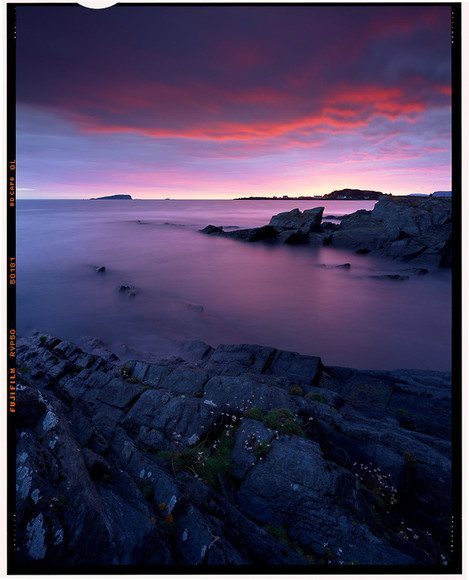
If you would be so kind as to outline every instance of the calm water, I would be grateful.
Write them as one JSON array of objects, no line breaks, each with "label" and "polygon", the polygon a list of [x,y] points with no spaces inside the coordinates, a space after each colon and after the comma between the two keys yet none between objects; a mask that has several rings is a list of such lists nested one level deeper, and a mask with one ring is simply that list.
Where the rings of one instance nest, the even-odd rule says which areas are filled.
[{"label": "calm water", "polygon": [[[267,224],[272,214],[298,207],[302,209],[325,205],[325,214],[342,215],[360,208],[371,209],[375,202],[221,201],[22,201],[18,203],[17,221],[18,301],[18,330],[21,335],[38,329],[76,342],[82,336],[98,336],[120,355],[124,344],[135,350],[165,354],[176,353],[178,340],[200,339],[212,344],[245,342],[262,344],[321,356],[326,364],[380,369],[411,368],[448,370],[450,366],[450,276],[447,271],[402,282],[376,280],[365,277],[376,272],[396,272],[405,266],[330,248],[275,247],[205,236],[196,231],[208,224],[245,227]],[[121,283],[133,284],[139,291],[134,299],[116,291]],[[319,266],[351,262],[349,272]],[[97,274],[93,266],[106,265],[106,274]]]}]

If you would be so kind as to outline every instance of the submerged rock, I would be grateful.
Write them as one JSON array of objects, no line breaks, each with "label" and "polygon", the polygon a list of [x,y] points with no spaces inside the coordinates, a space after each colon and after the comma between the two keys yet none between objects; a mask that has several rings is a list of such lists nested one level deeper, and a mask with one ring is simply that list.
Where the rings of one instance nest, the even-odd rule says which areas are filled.
[{"label": "submerged rock", "polygon": [[347,270],[351,269],[351,264],[349,263],[345,263],[343,264],[338,264],[334,265],[326,264],[319,264],[318,266],[322,268],[331,269],[342,269]]},{"label": "submerged rock", "polygon": [[153,363],[137,360],[124,363],[83,351],[78,346],[43,333],[18,340],[16,566],[41,561],[53,565],[108,564],[163,565],[281,565],[350,564],[436,564],[440,553],[450,554],[451,416],[451,382],[449,373],[405,370],[390,372],[365,371],[325,366],[319,358],[257,345],[221,345],[214,349],[201,341],[184,347],[188,359],[173,357]]},{"label": "submerged rock", "polygon": [[407,280],[410,278],[408,275],[394,274],[381,274],[377,275],[371,275],[367,276],[368,278],[382,280],[403,281]]},{"label": "submerged rock", "polygon": [[126,294],[129,297],[135,297],[137,293],[135,286],[126,284],[121,284],[118,288],[118,292],[122,294]]},{"label": "submerged rock", "polygon": [[223,227],[219,226],[209,225],[199,231],[201,231],[203,233],[211,235],[214,234],[223,233]]},{"label": "submerged rock", "polygon": [[205,309],[204,308],[202,305],[193,303],[187,303],[187,305],[186,305],[189,310],[195,311],[201,313],[203,313]]}]

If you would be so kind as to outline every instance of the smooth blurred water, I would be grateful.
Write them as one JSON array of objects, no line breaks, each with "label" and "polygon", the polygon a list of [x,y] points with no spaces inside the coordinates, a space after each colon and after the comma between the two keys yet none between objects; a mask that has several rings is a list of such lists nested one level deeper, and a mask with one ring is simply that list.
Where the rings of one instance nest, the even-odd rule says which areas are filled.
[{"label": "smooth blurred water", "polygon": [[[99,337],[121,354],[121,345],[158,354],[177,353],[176,341],[199,338],[213,345],[221,343],[258,343],[320,356],[326,364],[375,369],[412,368],[443,370],[450,369],[451,335],[451,284],[449,271],[418,277],[403,282],[385,281],[365,277],[376,272],[396,272],[407,266],[330,248],[270,246],[259,243],[250,244],[200,234],[197,230],[208,224],[245,227],[267,224],[272,214],[298,207],[303,210],[325,204],[325,215],[342,215],[362,208],[371,209],[375,202],[247,201],[19,201],[17,215],[17,261],[18,265],[17,306],[18,333],[24,335],[36,329],[75,341],[86,335]],[[138,294],[133,299],[116,291],[122,282],[137,286]],[[351,262],[349,271],[319,266]],[[106,274],[97,274],[94,266],[106,265]]]}]

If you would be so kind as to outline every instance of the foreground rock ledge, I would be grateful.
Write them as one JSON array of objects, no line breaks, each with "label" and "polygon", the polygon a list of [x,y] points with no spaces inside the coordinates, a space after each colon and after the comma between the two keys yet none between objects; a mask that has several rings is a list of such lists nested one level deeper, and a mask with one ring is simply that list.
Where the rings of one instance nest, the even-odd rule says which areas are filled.
[{"label": "foreground rock ledge", "polygon": [[200,342],[186,348],[184,356],[151,363],[135,360],[122,364],[113,356],[100,357],[51,336],[38,334],[18,343],[17,466],[17,566],[33,562],[61,565],[92,564],[199,565],[436,564],[447,562],[450,540],[450,377],[448,373],[416,371],[375,372],[324,366],[319,358],[255,345],[223,345],[214,349]]},{"label": "foreground rock ledge", "polygon": [[452,220],[451,199],[436,197],[423,198],[382,196],[372,210],[359,210],[344,217],[339,225],[322,220],[324,207],[320,207],[302,212],[298,209],[280,213],[272,217],[269,224],[258,228],[224,231],[223,227],[210,225],[201,230],[202,233],[236,239],[249,242],[259,241],[292,245],[305,244],[312,246],[329,246],[348,249],[361,253],[370,253],[383,257],[401,260],[415,265],[433,268],[451,266],[451,238]]}]

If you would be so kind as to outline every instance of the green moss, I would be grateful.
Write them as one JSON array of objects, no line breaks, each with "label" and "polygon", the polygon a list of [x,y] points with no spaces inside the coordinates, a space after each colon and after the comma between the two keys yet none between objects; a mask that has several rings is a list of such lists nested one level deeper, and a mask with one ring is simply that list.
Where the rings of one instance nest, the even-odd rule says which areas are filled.
[{"label": "green moss", "polygon": [[42,346],[43,345],[46,343],[47,339],[48,338],[44,335],[41,335],[39,338],[39,342]]},{"label": "green moss", "polygon": [[246,411],[244,415],[247,418],[259,421],[263,421],[264,417],[263,413],[262,412],[259,408],[255,407]]},{"label": "green moss", "polygon": [[319,402],[323,404],[325,404],[327,403],[327,399],[322,395],[318,393],[310,392],[311,393],[307,393],[306,398],[313,401]]},{"label": "green moss", "polygon": [[201,465],[197,469],[198,475],[209,484],[216,487],[218,484],[218,476],[221,474],[228,475],[231,468],[231,453],[234,443],[234,437],[225,435],[220,439],[220,441],[216,448],[204,454]]},{"label": "green moss", "polygon": [[258,443],[255,446],[253,451],[257,459],[263,458],[267,456],[267,455],[271,449],[272,446],[270,442],[266,441],[262,441]]},{"label": "green moss", "polygon": [[303,396],[304,392],[301,386],[297,384],[293,384],[290,389],[289,392],[290,395],[297,396]]},{"label": "green moss", "polygon": [[176,452],[170,453],[170,459],[173,469],[175,473],[179,473],[181,471],[185,471],[194,472],[196,466],[198,462],[198,457],[199,450],[195,447],[191,448],[187,448]]},{"label": "green moss", "polygon": [[182,471],[186,471],[199,477],[211,486],[218,487],[218,479],[220,474],[229,475],[231,468],[231,452],[234,445],[234,436],[224,434],[217,443],[209,447],[201,445],[184,449],[180,451],[158,451],[155,455],[168,461],[171,466],[175,476]]},{"label": "green moss", "polygon": [[159,450],[155,452],[155,457],[160,458],[167,460],[170,460],[172,456],[172,454],[170,451],[164,450]]},{"label": "green moss", "polygon": [[297,417],[289,410],[280,408],[269,411],[264,420],[264,424],[269,428],[273,429],[283,434],[293,434],[301,436],[304,436],[304,432]]},{"label": "green moss", "polygon": [[295,434],[301,436],[305,435],[298,418],[289,410],[281,408],[270,410],[265,416],[259,408],[251,408],[243,414],[247,418],[253,419],[262,422],[267,427],[277,431],[282,434]]}]

